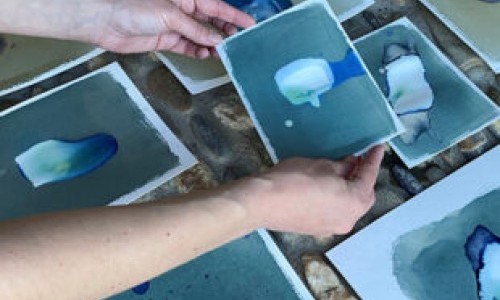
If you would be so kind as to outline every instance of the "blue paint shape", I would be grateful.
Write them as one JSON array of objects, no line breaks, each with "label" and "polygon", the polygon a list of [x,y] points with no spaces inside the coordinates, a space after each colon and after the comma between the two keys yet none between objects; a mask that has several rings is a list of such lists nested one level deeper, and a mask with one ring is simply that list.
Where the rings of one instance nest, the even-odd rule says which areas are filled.
[{"label": "blue paint shape", "polygon": [[359,59],[356,55],[353,50],[349,48],[343,60],[335,62],[330,62],[329,64],[335,80],[331,88],[334,88],[340,85],[346,81],[352,78],[365,75],[366,73]]},{"label": "blue paint shape", "polygon": [[473,233],[469,236],[465,244],[465,252],[467,257],[471,263],[476,276],[477,286],[479,299],[484,300],[491,300],[500,299],[500,247],[500,238],[496,236],[489,230],[485,227],[480,225],[475,228]]},{"label": "blue paint shape", "polygon": [[118,149],[118,144],[115,138],[107,134],[97,134],[86,138],[75,141],[57,140],[47,140],[34,145],[24,152],[16,157],[15,160],[23,176],[31,182],[35,188],[45,184],[67,180],[82,176],[94,171],[102,166],[112,158],[116,153]]},{"label": "blue paint shape", "polygon": [[355,77],[362,76],[366,73],[360,61],[355,54],[353,50],[349,48],[342,60],[334,62],[329,62],[321,58],[304,58],[295,60],[280,68],[276,73],[274,78],[280,92],[292,105],[300,105],[305,103],[309,103],[314,107],[320,107],[320,102],[319,97],[323,94],[332,89],[339,86],[348,80]]},{"label": "blue paint shape", "polygon": [[148,281],[147,281],[143,283],[139,285],[138,285],[132,289],[133,292],[138,295],[143,295],[149,290],[150,286],[150,282]]}]

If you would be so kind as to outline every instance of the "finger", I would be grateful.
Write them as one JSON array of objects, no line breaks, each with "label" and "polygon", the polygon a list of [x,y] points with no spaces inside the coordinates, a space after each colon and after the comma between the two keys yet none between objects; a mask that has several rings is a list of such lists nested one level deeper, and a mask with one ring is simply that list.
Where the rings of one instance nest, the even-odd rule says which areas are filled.
[{"label": "finger", "polygon": [[214,30],[210,29],[198,22],[194,19],[179,10],[174,10],[171,12],[169,25],[170,29],[175,31],[187,39],[190,40],[196,44],[207,46],[214,46],[222,42],[222,36]]},{"label": "finger", "polygon": [[158,43],[157,50],[167,50],[173,52],[191,57],[196,58],[204,59],[210,56],[210,51],[205,47],[196,44],[180,36],[175,36],[171,34],[167,34],[161,36]]},{"label": "finger", "polygon": [[207,15],[213,17],[217,18],[235,25],[239,27],[247,28],[255,24],[255,21],[252,17],[245,13],[220,0],[204,0],[202,1],[196,1],[197,12],[198,11]]},{"label": "finger", "polygon": [[384,149],[382,145],[378,145],[370,150],[367,155],[362,161],[357,170],[355,177],[350,181],[354,188],[366,193],[371,193],[374,187],[378,173],[379,168],[384,155]]}]

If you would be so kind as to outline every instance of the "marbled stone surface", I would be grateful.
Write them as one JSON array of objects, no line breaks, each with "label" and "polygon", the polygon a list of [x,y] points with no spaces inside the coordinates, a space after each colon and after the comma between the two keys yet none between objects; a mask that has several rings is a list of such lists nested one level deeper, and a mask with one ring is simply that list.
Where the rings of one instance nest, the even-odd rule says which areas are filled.
[{"label": "marbled stone surface", "polygon": [[[192,97],[153,54],[118,55],[111,53],[105,53],[88,62],[33,86],[0,98],[0,111],[49,89],[74,79],[113,61],[118,61],[163,120],[193,153],[201,161],[198,165],[143,197],[137,201],[150,201],[194,190],[207,189],[247,175],[254,174],[269,167],[271,162],[260,139],[233,86],[229,84]],[[365,217],[360,220],[354,231],[358,230],[409,199],[411,194],[417,193],[436,182],[499,143],[500,126],[498,122],[412,170],[401,167],[402,163],[392,151],[387,151],[376,185],[377,202]],[[363,13],[343,23],[344,27],[351,38],[357,38],[402,16],[407,16],[476,84],[496,102],[500,104],[500,76],[495,76],[476,55],[436,18],[415,0],[377,0],[376,4]],[[274,233],[277,242],[293,266],[319,299],[350,299],[351,295],[333,269],[317,257],[346,237],[317,238],[286,233]],[[415,180],[420,186],[415,189]]]}]

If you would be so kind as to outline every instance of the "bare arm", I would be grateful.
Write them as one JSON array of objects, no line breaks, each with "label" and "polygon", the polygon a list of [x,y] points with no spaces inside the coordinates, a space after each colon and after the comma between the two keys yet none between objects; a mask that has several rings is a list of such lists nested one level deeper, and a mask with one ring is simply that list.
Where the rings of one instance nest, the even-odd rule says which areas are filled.
[{"label": "bare arm", "polygon": [[251,17],[219,0],[82,0],[0,0],[0,32],[75,40],[93,43],[112,51],[123,52],[136,52],[158,50],[166,50],[194,57],[204,58],[214,53],[213,47],[222,41],[222,34],[232,34],[236,32],[236,27],[247,27],[253,25],[254,21]]},{"label": "bare arm", "polygon": [[257,228],[325,235],[350,231],[356,220],[366,212],[374,201],[373,188],[379,165],[383,155],[383,148],[377,147],[362,161],[350,158],[340,162],[321,160],[296,159],[283,163],[263,174],[203,193],[193,193],[179,198],[144,204],[122,207],[105,207],[72,212],[50,214],[0,223],[0,293],[4,299],[99,299],[131,287]]}]

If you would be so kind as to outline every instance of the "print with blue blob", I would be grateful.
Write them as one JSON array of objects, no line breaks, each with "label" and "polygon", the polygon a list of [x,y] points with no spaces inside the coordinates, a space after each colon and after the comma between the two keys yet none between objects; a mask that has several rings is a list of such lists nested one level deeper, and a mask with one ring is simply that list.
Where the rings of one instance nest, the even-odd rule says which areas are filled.
[{"label": "print with blue blob", "polygon": [[36,144],[32,146],[27,150],[16,157],[15,160],[23,177],[30,181],[35,188],[47,184],[71,179],[91,173],[104,165],[115,155],[118,150],[118,143],[114,137],[110,135],[101,133],[75,141],[59,140],[47,140]]}]

